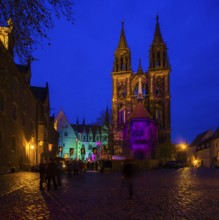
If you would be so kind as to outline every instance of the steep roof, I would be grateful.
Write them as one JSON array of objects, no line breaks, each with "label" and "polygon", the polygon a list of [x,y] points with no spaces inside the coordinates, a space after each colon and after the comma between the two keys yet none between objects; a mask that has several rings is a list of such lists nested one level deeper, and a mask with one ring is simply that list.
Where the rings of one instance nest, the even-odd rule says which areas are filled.
[{"label": "steep roof", "polygon": [[159,18],[160,17],[156,16],[156,26],[154,34],[153,44],[161,43],[164,44],[164,42],[161,34],[159,22]]},{"label": "steep roof", "polygon": [[130,117],[130,119],[152,119],[151,115],[149,113],[144,106],[142,102],[138,102],[138,103],[135,109],[132,113]]},{"label": "steep roof", "polygon": [[128,46],[125,35],[124,26],[124,21],[122,21],[122,27],[121,31],[120,40],[118,46],[118,48],[122,49],[127,48],[128,48]]},{"label": "steep roof", "polygon": [[77,124],[71,124],[71,125],[74,130],[76,134],[81,133],[85,132],[84,131],[88,134],[91,129],[92,132],[94,136],[97,132],[98,131],[99,131],[101,135],[101,130],[102,126],[98,125],[88,125],[84,124],[86,125],[80,124],[81,125]]},{"label": "steep roof", "polygon": [[204,132],[199,134],[200,135],[197,135],[195,139],[193,141],[190,146],[196,146],[200,144],[203,140],[204,138],[207,134],[207,133],[211,131],[212,130],[208,130]]}]

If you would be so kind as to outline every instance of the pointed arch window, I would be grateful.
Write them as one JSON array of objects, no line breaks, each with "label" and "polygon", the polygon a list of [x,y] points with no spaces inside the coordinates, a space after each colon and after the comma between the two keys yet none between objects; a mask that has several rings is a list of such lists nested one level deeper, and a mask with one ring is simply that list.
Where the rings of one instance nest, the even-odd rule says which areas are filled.
[{"label": "pointed arch window", "polygon": [[124,70],[124,67],[123,56],[120,60],[120,70]]},{"label": "pointed arch window", "polygon": [[128,68],[128,57],[125,57],[125,69],[127,72]]},{"label": "pointed arch window", "polygon": [[163,54],[163,67],[166,67],[166,55],[164,51]]},{"label": "pointed arch window", "polygon": [[116,65],[115,63],[116,67],[116,71],[118,71],[119,66],[118,62],[118,58],[116,56]]},{"label": "pointed arch window", "polygon": [[157,52],[156,61],[156,67],[160,67],[160,51]]}]

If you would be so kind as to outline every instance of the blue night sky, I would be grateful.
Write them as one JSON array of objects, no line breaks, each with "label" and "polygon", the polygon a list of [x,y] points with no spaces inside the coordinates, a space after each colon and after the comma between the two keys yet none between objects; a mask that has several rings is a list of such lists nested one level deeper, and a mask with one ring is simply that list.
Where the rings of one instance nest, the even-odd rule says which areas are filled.
[{"label": "blue night sky", "polygon": [[77,115],[81,123],[84,116],[87,123],[93,123],[103,110],[104,112],[107,105],[111,108],[112,87],[111,74],[113,63],[113,55],[119,41],[122,19],[124,19],[126,39],[131,51],[133,71],[137,71],[139,57],[141,58],[143,70],[147,72],[148,66],[149,47],[153,39],[157,13],[159,17],[159,21],[163,39],[167,43],[170,62],[172,69],[170,77],[171,81],[171,115],[172,141],[177,142],[184,140],[191,142],[198,134],[209,129],[215,130],[219,123],[219,60],[219,1],[215,0],[153,0],[79,0],[74,0],[74,25],[67,22],[65,18],[55,21],[55,28],[50,31],[51,41],[51,46],[44,45],[44,49],[40,48],[36,51],[36,55],[39,60],[32,63],[32,85],[44,86],[47,80],[49,83],[50,93],[51,113],[56,115],[62,109],[71,123],[75,123]]}]

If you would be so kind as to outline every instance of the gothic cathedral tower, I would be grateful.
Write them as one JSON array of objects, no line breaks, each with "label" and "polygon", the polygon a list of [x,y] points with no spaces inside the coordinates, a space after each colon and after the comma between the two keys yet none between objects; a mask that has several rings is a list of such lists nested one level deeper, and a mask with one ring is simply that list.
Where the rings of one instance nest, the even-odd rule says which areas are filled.
[{"label": "gothic cathedral tower", "polygon": [[158,127],[158,142],[161,143],[165,141],[170,142],[171,137],[170,128],[170,82],[169,78],[170,68],[167,52],[167,47],[163,40],[160,30],[158,17],[157,15],[153,42],[152,42],[149,53],[149,67],[147,72],[142,71],[141,62],[140,60],[137,72],[133,72],[131,66],[131,52],[128,46],[126,39],[124,27],[124,22],[122,22],[122,26],[119,43],[114,55],[114,62],[112,74],[113,91],[112,98],[112,121],[114,141],[114,146],[118,147],[121,146],[120,153],[122,153],[122,145],[124,144],[123,135],[124,130],[123,129],[125,124],[129,122],[130,116],[134,110],[138,102],[137,99],[138,94],[139,80],[142,83],[143,103],[150,115],[155,121]]}]

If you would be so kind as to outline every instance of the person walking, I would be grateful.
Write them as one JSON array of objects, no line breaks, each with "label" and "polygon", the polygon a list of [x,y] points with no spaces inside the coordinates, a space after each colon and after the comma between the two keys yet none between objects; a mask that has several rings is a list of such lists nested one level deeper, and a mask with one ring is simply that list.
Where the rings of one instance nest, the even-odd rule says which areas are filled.
[{"label": "person walking", "polygon": [[46,177],[46,163],[45,162],[41,162],[39,166],[40,178],[40,185],[39,183],[40,187],[40,190],[43,190],[44,189],[43,184],[45,183]]},{"label": "person walking", "polygon": [[47,190],[50,191],[51,181],[52,180],[55,190],[57,189],[57,185],[56,181],[57,175],[57,165],[54,161],[54,160],[51,159],[49,165],[48,163],[47,172],[47,176],[48,180],[47,185]]},{"label": "person walking", "polygon": [[58,159],[57,164],[57,179],[58,187],[61,187],[62,185],[61,177],[62,173],[62,164]]},{"label": "person walking", "polygon": [[133,195],[133,182],[134,168],[133,161],[130,159],[126,159],[124,163],[124,165],[122,169],[122,182],[121,187],[122,189],[125,185],[128,189],[129,197],[129,199],[132,199]]}]

